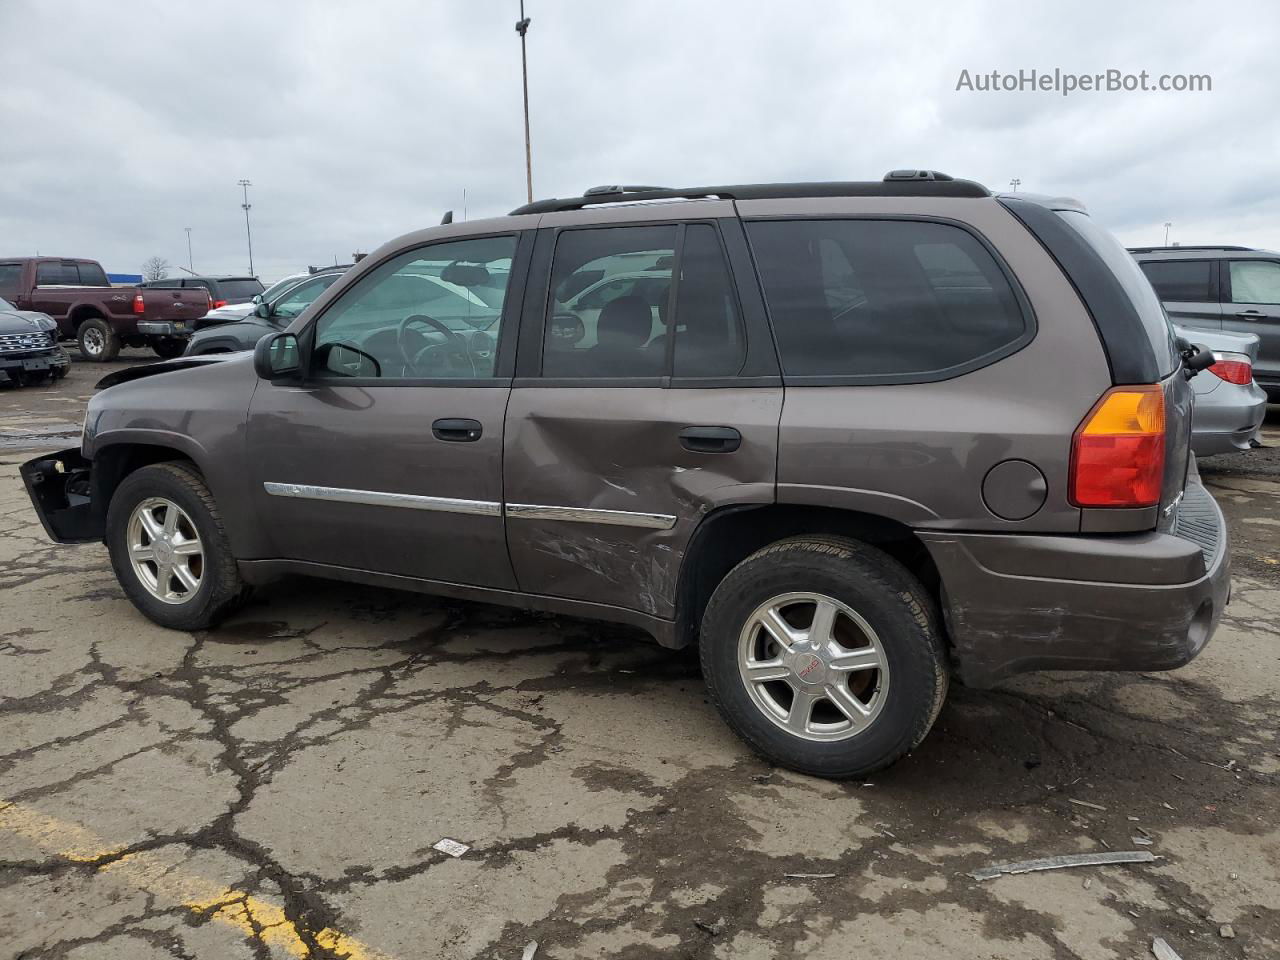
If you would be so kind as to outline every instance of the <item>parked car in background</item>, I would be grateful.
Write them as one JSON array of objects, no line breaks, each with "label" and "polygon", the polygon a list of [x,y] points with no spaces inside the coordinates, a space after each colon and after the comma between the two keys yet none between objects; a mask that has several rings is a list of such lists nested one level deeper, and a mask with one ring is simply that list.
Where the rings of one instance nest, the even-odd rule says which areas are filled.
[{"label": "parked car in background", "polygon": [[[122,590],[151,621],[183,631],[210,627],[242,603],[251,587],[283,574],[306,574],[628,622],[675,649],[696,642],[712,700],[735,731],[773,761],[817,776],[860,776],[893,762],[922,742],[943,705],[951,672],[978,687],[1029,669],[1170,670],[1196,657],[1215,631],[1231,589],[1225,521],[1190,457],[1192,377],[1213,358],[1179,349],[1158,299],[1125,249],[1074,201],[1004,194],[928,171],[893,171],[881,182],[721,186],[682,190],[609,188],[523,206],[506,217],[438,226],[393,240],[338,279],[286,327],[261,338],[252,355],[196,356],[111,373],[88,406],[81,448],[38,456],[20,469],[47,533],[58,542],[105,541]],[[668,316],[639,294],[569,309],[592,283],[634,270],[638,252],[669,287]]]},{"label": "parked car in background", "polygon": [[229,323],[249,318],[260,303],[272,303],[278,300],[283,294],[305,281],[319,275],[340,274],[346,270],[345,266],[315,270],[311,272],[292,275],[279,280],[261,293],[254,296],[251,301],[226,305],[212,309],[204,316],[197,319],[195,325],[196,331],[212,326]]},{"label": "parked car in background", "polygon": [[67,374],[70,362],[66,353],[57,343],[57,323],[45,313],[22,310],[0,297],[0,384],[23,384],[45,380],[58,380]]},{"label": "parked car in background", "polygon": [[249,303],[265,289],[259,278],[247,276],[227,276],[219,277],[197,276],[189,276],[146,281],[141,286],[158,289],[202,289],[208,292],[212,310],[230,305]]},{"label": "parked car in background", "polygon": [[46,257],[0,258],[0,295],[21,310],[45,313],[56,321],[59,340],[77,340],[82,356],[98,363],[114,359],[122,346],[150,346],[161,358],[181,355],[193,320],[209,310],[209,292],[203,288],[145,289],[140,286],[111,286],[101,265],[94,260]]},{"label": "parked car in background", "polygon": [[1179,327],[1258,336],[1259,346],[1252,376],[1274,402],[1280,402],[1280,253],[1241,246],[1190,246],[1129,248],[1160,297],[1172,322]]},{"label": "parked car in background", "polygon": [[187,356],[234,352],[249,350],[266,334],[282,330],[342,275],[340,271],[305,275],[305,279],[288,286],[272,300],[268,300],[252,305],[222,308],[228,310],[247,310],[243,318],[200,327],[188,342],[185,352]]},{"label": "parked car in background", "polygon": [[1195,397],[1193,417],[1192,450],[1198,457],[1249,450],[1257,441],[1260,427],[1266,415],[1268,396],[1253,380],[1253,367],[1258,353],[1259,339],[1256,335],[1217,332],[1175,326],[1175,334],[1213,353],[1214,363],[1191,381]]}]

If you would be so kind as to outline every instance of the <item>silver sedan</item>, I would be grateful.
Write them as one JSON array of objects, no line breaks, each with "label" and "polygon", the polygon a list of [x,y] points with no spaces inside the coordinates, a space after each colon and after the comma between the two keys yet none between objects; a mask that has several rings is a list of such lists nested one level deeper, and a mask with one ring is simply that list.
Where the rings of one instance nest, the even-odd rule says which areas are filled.
[{"label": "silver sedan", "polygon": [[1259,339],[1256,335],[1206,331],[1198,329],[1175,328],[1177,335],[1214,352],[1216,362],[1191,380],[1195,396],[1192,448],[1196,455],[1203,456],[1249,450],[1266,414],[1267,395],[1253,380],[1253,367],[1259,351]]}]

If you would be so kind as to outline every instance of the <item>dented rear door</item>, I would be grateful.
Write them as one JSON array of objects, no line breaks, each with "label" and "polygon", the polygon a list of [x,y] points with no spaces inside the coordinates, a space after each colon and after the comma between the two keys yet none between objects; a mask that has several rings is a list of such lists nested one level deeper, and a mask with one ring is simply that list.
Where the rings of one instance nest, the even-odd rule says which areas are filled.
[{"label": "dented rear door", "polygon": [[[731,505],[772,503],[775,498],[777,445],[782,389],[757,290],[735,282],[749,273],[740,225],[725,202],[679,204],[684,223],[671,210],[619,208],[612,222],[578,226],[584,215],[560,214],[554,227],[540,231],[526,302],[516,378],[507,410],[503,466],[507,540],[521,591],[631,609],[658,618],[673,618],[681,562],[695,528],[711,511]],[[645,300],[646,315],[634,299],[623,305],[600,304],[592,289]],[[633,323],[630,339],[617,340],[617,324]],[[652,324],[641,342],[639,328],[647,314]]]}]

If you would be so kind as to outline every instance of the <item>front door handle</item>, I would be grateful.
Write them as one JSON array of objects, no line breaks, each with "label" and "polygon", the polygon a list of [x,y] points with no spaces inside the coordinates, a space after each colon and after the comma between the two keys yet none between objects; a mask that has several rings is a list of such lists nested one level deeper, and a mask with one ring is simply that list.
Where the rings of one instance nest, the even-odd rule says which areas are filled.
[{"label": "front door handle", "polygon": [[1256,310],[1251,309],[1236,313],[1237,317],[1245,319],[1256,320],[1265,319],[1265,314]]},{"label": "front door handle", "polygon": [[736,451],[741,446],[742,436],[736,428],[722,426],[690,426],[681,430],[679,434],[680,443],[686,449],[692,452],[707,453],[728,453]]},{"label": "front door handle", "polygon": [[474,419],[460,418],[444,418],[435,420],[432,425],[433,436],[438,440],[454,442],[474,442],[482,436],[482,424]]}]

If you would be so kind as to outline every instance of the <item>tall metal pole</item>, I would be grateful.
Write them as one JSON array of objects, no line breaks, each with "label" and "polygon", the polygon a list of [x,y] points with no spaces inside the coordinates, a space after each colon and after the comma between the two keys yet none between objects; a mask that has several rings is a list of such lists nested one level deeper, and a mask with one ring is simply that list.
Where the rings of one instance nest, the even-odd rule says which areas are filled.
[{"label": "tall metal pole", "polygon": [[249,215],[249,211],[251,207],[247,199],[247,188],[253,184],[247,179],[239,179],[238,184],[242,186],[244,197],[244,201],[241,206],[245,213],[246,227],[246,233],[248,246],[249,262],[249,273],[252,277],[254,274],[252,246]]},{"label": "tall metal pole", "polygon": [[1016,192],[1022,181],[1017,177],[1011,179],[1010,183],[1012,190],[1012,192]]},{"label": "tall metal pole", "polygon": [[192,237],[191,239],[192,228],[186,226],[185,229],[188,241],[189,261],[189,269],[194,271],[192,253]]},{"label": "tall metal pole", "polygon": [[1169,240],[1169,233],[1172,223],[1170,222],[1165,222],[1164,225],[1165,232],[1164,243],[1165,246],[1168,246]]},{"label": "tall metal pole", "polygon": [[516,25],[516,31],[520,34],[521,43],[524,121],[526,156],[527,198],[530,204],[533,200],[531,162],[531,147],[527,72],[526,35],[531,19],[524,16],[524,0],[520,0],[520,19]]}]

